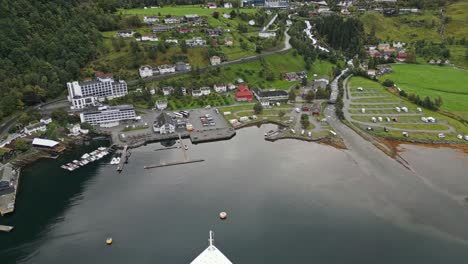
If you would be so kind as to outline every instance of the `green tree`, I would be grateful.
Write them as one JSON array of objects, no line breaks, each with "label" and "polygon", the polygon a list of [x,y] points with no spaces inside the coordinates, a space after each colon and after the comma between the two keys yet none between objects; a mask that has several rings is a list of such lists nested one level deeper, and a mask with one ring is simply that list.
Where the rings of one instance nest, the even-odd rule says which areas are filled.
[{"label": "green tree", "polygon": [[301,119],[300,121],[302,128],[306,129],[307,128],[310,126],[310,123],[308,114],[301,114]]},{"label": "green tree", "polygon": [[15,149],[22,152],[27,151],[30,147],[29,143],[25,140],[21,138],[17,139],[16,138],[15,145]]},{"label": "green tree", "polygon": [[295,91],[291,89],[288,96],[288,100],[291,101],[295,101],[296,97],[296,95]]},{"label": "green tree", "polygon": [[386,79],[383,83],[384,86],[388,87],[392,87],[394,86],[394,82],[392,80]]},{"label": "green tree", "polygon": [[253,107],[254,113],[257,114],[261,114],[263,111],[263,107],[260,102],[257,102]]},{"label": "green tree", "polygon": [[308,103],[312,102],[315,98],[315,93],[311,90],[309,91],[308,91],[305,97],[305,98]]},{"label": "green tree", "polygon": [[65,126],[68,122],[68,114],[63,110],[54,110],[51,115],[51,117],[54,121],[63,126]]}]

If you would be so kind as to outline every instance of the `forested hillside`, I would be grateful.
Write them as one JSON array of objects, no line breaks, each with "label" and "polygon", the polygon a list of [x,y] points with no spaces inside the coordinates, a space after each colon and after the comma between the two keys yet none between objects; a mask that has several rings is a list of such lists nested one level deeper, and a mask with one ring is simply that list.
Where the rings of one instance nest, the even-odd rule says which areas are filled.
[{"label": "forested hillside", "polygon": [[20,109],[25,105],[31,105],[49,98],[57,97],[64,89],[64,83],[76,78],[83,67],[98,56],[101,40],[100,30],[112,30],[118,26],[119,17],[108,14],[92,2],[75,0],[18,0],[12,1],[0,0],[0,118]]}]

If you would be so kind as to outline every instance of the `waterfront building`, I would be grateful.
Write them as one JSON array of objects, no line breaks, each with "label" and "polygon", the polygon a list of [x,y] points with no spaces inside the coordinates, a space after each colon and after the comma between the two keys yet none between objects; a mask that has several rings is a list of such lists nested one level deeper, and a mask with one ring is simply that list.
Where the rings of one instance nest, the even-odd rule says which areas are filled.
[{"label": "waterfront building", "polygon": [[82,123],[86,122],[94,126],[98,125],[102,127],[110,127],[117,126],[120,121],[127,120],[133,120],[137,118],[133,105],[120,105],[116,106],[106,106],[97,108],[97,109],[80,113],[80,119]]},{"label": "waterfront building", "polygon": [[47,148],[52,148],[56,147],[59,143],[59,142],[53,140],[38,138],[34,138],[32,142],[32,145],[36,147]]},{"label": "waterfront building", "polygon": [[163,112],[156,119],[153,125],[153,131],[156,133],[165,134],[174,133],[175,131],[175,123],[171,116],[170,117],[167,113]]},{"label": "waterfront building", "polygon": [[41,132],[45,132],[46,130],[46,124],[42,122],[38,122],[29,125],[24,128],[24,133],[30,135],[34,133]]},{"label": "waterfront building", "polygon": [[96,80],[80,82],[76,81],[67,83],[68,93],[68,101],[72,103],[71,109],[82,109],[89,106],[96,106],[98,102],[102,102],[106,99],[111,99],[124,96],[128,93],[127,87],[127,83],[120,79],[117,83],[110,75],[106,75],[101,77],[97,77]]},{"label": "waterfront building", "polygon": [[78,123],[76,124],[71,124],[67,125],[67,129],[69,130],[69,136],[80,136],[78,135],[83,134],[85,135],[89,133],[89,130],[87,129],[82,129],[80,124]]}]

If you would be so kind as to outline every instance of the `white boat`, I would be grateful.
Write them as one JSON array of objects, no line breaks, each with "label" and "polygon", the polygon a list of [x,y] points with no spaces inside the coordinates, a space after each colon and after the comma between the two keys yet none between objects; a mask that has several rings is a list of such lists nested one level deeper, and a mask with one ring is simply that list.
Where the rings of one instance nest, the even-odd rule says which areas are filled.
[{"label": "white boat", "polygon": [[99,147],[98,150],[103,151],[107,149],[108,148],[103,147]]},{"label": "white boat", "polygon": [[84,164],[82,165],[86,165],[90,162],[86,159],[82,159],[81,162]]},{"label": "white boat", "polygon": [[81,158],[81,159],[85,159],[89,158],[90,155],[87,153],[86,153],[82,155]]},{"label": "white boat", "polygon": [[190,263],[193,264],[207,264],[211,263],[222,264],[232,264],[232,262],[220,251],[213,245],[213,231],[209,231],[209,246],[198,256]]}]

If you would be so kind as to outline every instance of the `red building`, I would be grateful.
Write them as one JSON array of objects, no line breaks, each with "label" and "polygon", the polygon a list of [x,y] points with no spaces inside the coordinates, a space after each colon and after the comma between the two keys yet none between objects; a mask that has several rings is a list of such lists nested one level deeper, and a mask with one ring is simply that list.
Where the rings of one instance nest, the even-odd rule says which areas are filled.
[{"label": "red building", "polygon": [[238,89],[235,95],[235,97],[237,101],[246,101],[251,102],[253,98],[253,94],[248,88],[248,87],[242,84],[240,85],[239,85]]}]

